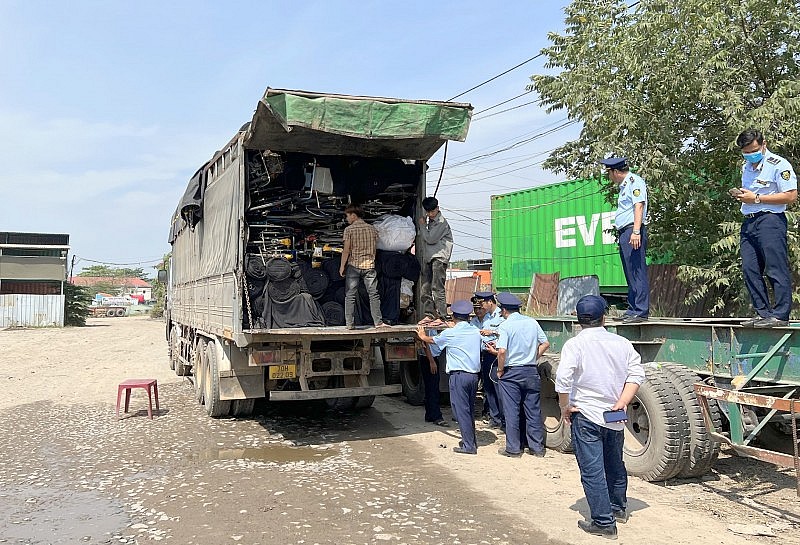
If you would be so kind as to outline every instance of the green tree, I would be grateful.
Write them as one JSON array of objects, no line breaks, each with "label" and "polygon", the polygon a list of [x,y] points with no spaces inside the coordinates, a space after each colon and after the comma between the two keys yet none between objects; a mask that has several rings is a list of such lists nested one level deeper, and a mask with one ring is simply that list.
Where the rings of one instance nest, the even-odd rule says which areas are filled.
[{"label": "green tree", "polygon": [[83,269],[82,269],[78,276],[88,277],[131,278],[139,278],[143,280],[149,280],[143,268],[122,268],[110,267],[106,265],[94,265]]},{"label": "green tree", "polygon": [[89,306],[91,302],[91,297],[87,288],[74,285],[70,283],[64,283],[65,309],[64,326],[85,326],[86,320],[89,313]]},{"label": "green tree", "polygon": [[[697,281],[706,289],[716,285],[721,299],[742,295],[741,275],[729,275],[738,264],[737,205],[727,194],[727,189],[740,186],[739,168],[742,162],[734,143],[738,133],[751,126],[764,130],[770,149],[797,164],[800,154],[800,8],[795,0],[702,0],[662,1],[576,0],[566,8],[565,33],[548,35],[552,45],[543,50],[550,73],[534,75],[530,87],[538,92],[548,111],[566,110],[568,117],[582,124],[579,137],[555,149],[544,166],[572,177],[588,177],[598,172],[597,160],[609,154],[626,155],[647,182],[650,195],[650,254],[684,265],[683,277]],[[800,255],[795,238],[791,239],[793,254]]]},{"label": "green tree", "polygon": [[[153,285],[153,291],[154,305],[150,312],[150,316],[153,318],[160,318],[164,316],[166,303],[166,285],[156,280]],[[156,271],[161,270],[169,271],[169,265],[171,257],[171,253],[169,253],[164,255],[160,264],[154,267]]]}]

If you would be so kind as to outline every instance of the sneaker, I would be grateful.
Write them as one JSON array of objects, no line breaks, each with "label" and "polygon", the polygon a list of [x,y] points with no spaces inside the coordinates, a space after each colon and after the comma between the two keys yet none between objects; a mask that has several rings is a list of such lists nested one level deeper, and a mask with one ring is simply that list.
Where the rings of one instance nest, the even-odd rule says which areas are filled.
[{"label": "sneaker", "polygon": [[517,453],[513,453],[509,452],[504,448],[506,447],[501,447],[498,451],[499,454],[503,456],[515,458],[518,458],[522,456],[522,452]]},{"label": "sneaker", "polygon": [[741,327],[753,327],[756,322],[758,322],[764,318],[759,315],[757,315],[740,323]]},{"label": "sneaker", "polygon": [[784,327],[788,326],[788,321],[779,319],[779,318],[772,316],[760,319],[753,324],[753,328],[765,328],[780,327]]},{"label": "sneaker", "polygon": [[618,539],[618,535],[616,525],[606,526],[607,527],[599,526],[592,521],[580,521],[579,519],[578,524],[579,528],[588,534],[614,540]]},{"label": "sneaker", "polygon": [[546,456],[546,452],[544,449],[540,451],[538,451],[528,448],[527,450],[528,454],[533,456],[542,458]]},{"label": "sneaker", "polygon": [[466,449],[460,446],[458,447],[453,447],[453,452],[459,454],[465,454],[476,455],[478,450],[474,451],[466,450]]},{"label": "sneaker", "polygon": [[631,324],[644,322],[648,321],[648,317],[645,316],[630,315],[623,317],[622,324]]},{"label": "sneaker", "polygon": [[613,514],[616,522],[623,524],[627,523],[630,517],[629,513],[625,509],[620,511],[614,511]]}]

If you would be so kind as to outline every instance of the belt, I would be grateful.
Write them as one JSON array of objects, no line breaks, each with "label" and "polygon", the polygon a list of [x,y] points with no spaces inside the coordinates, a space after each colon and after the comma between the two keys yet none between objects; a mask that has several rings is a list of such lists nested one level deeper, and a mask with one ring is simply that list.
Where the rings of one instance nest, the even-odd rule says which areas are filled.
[{"label": "belt", "polygon": [[758,217],[762,215],[768,214],[772,214],[774,212],[770,211],[759,211],[759,212],[748,214],[744,214],[744,218],[750,219]]},{"label": "belt", "polygon": [[624,226],[620,227],[617,228],[617,232],[620,233],[621,233],[628,229],[629,228],[633,227],[633,223],[631,223]]},{"label": "belt", "polygon": [[449,372],[451,373],[449,374],[462,373],[475,375],[479,375],[481,373],[479,372],[472,372],[461,370],[454,370]]}]

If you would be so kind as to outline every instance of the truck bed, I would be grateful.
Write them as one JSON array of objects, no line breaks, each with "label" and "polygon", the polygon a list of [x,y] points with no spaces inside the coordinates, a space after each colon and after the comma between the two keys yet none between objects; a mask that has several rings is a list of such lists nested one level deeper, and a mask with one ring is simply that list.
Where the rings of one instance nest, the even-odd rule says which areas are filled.
[{"label": "truck bed", "polygon": [[417,325],[397,325],[389,327],[377,328],[370,326],[359,326],[351,330],[343,326],[317,327],[305,327],[270,329],[248,329],[243,331],[244,335],[252,337],[280,337],[286,340],[292,340],[312,337],[316,340],[337,340],[353,338],[407,338],[415,335]]}]

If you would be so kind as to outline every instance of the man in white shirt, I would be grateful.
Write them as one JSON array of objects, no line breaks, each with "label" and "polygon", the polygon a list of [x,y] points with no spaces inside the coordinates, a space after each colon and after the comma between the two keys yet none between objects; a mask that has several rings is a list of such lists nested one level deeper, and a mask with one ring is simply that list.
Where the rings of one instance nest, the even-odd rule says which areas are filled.
[{"label": "man in white shirt", "polygon": [[564,344],[556,376],[555,388],[558,393],[563,419],[572,425],[572,442],[581,475],[581,480],[591,514],[591,521],[578,521],[578,526],[587,533],[613,539],[617,537],[616,522],[627,523],[627,475],[623,460],[625,410],[646,378],[640,357],[629,340],[604,329],[604,322],[607,303],[601,296],[589,295],[581,298],[576,305],[577,317],[582,330]]}]

